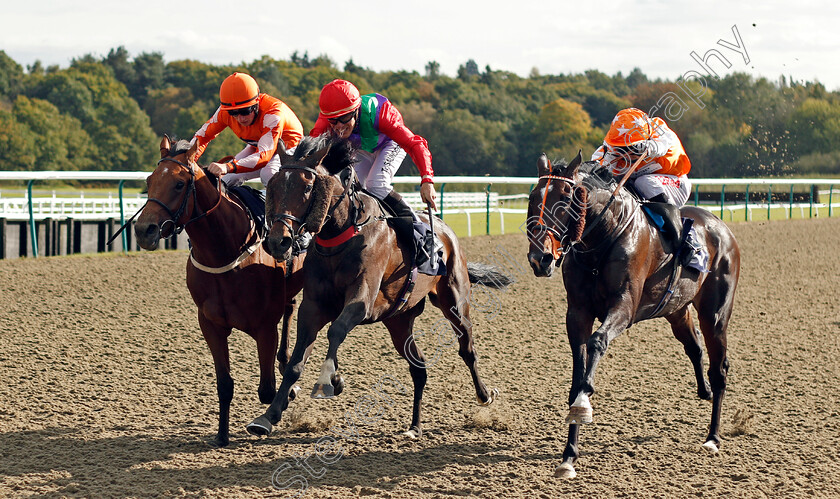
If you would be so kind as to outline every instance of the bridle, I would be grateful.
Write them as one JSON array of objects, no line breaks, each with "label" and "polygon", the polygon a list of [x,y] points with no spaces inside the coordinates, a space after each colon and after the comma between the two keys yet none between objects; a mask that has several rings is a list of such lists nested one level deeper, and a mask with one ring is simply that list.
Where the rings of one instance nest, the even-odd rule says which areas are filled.
[{"label": "bridle", "polygon": [[571,226],[562,232],[553,227],[549,227],[543,220],[545,210],[549,183],[554,180],[559,180],[572,186],[573,190],[570,199],[575,199],[575,192],[579,189],[585,189],[585,185],[576,186],[576,182],[571,178],[549,174],[538,178],[547,180],[540,209],[540,214],[536,227],[544,230],[551,243],[551,253],[554,260],[560,260],[564,254],[571,252],[577,259],[578,255],[595,254],[602,252],[597,264],[591,270],[596,273],[601,260],[612,246],[629,226],[633,219],[633,215],[638,207],[637,203],[632,203],[628,210],[623,209],[626,203],[622,203],[622,209],[617,225],[602,238],[599,243],[592,247],[584,249],[580,246],[585,246],[582,241],[602,220],[616,198],[618,189],[613,193],[598,214],[587,223],[585,214],[580,215],[582,226],[576,228],[576,233],[573,241],[568,232]]},{"label": "bridle", "polygon": [[[155,198],[149,196],[145,205],[151,202],[158,204],[166,211],[170,218],[159,224],[160,237],[169,238],[181,233],[187,225],[203,218],[210,214],[221,204],[222,194],[221,179],[218,180],[218,198],[216,203],[212,208],[200,214],[196,193],[195,180],[195,171],[191,165],[171,157],[160,158],[157,164],[167,161],[173,162],[186,168],[190,173],[190,179],[182,201],[178,209],[175,213],[163,202]],[[179,225],[178,222],[185,212],[191,194],[193,199],[193,217],[184,223]],[[172,232],[167,236],[163,236],[167,222],[172,225]]]},{"label": "bridle", "polygon": [[[267,220],[269,231],[275,222],[279,222],[283,224],[289,232],[296,237],[302,235],[306,230],[306,219],[314,207],[311,201],[309,206],[301,218],[288,213],[281,213],[272,218]],[[354,168],[347,168],[351,171],[343,183],[344,191],[339,195],[333,195],[338,198],[333,204],[326,215],[325,222],[331,218],[334,211],[340,204],[344,197],[349,195],[351,198],[355,192],[354,184],[351,180],[355,174]],[[306,166],[294,165],[282,166],[281,171],[286,170],[300,170],[314,174],[316,177],[321,174],[314,168]],[[293,228],[293,223],[299,224],[297,231]]]},{"label": "bridle", "polygon": [[545,224],[543,220],[549,186],[554,179],[569,184],[574,190],[575,181],[568,177],[549,174],[539,177],[539,180],[546,179],[545,189],[540,206],[539,218],[535,227],[544,230],[551,243],[551,254],[555,260],[559,260],[566,251],[571,242],[563,243],[564,240],[569,240],[566,233],[568,229],[562,233],[555,228]]}]

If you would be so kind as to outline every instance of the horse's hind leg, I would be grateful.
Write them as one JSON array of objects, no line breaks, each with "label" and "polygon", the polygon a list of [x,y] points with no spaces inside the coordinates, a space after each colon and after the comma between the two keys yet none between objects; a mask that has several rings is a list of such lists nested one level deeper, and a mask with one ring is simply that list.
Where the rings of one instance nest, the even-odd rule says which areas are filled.
[{"label": "horse's hind leg", "polygon": [[229,420],[230,406],[234,389],[234,381],[230,374],[228,339],[231,329],[217,326],[205,318],[203,314],[199,313],[198,320],[202,333],[213,358],[215,368],[217,391],[219,403],[219,423],[216,438],[209,442],[213,446],[223,447],[229,444]]},{"label": "horse's hind leg", "polygon": [[419,438],[422,434],[421,411],[422,397],[427,378],[427,374],[424,355],[414,341],[413,330],[413,325],[416,317],[423,308],[422,303],[401,314],[383,321],[390,333],[394,345],[399,354],[408,361],[414,388],[414,393],[411,424],[409,428],[404,434],[411,438]]},{"label": "horse's hind leg", "polygon": [[[733,271],[727,272],[717,269],[718,275],[713,279],[708,277],[700,298],[695,304],[698,312],[698,320],[705,340],[706,348],[709,358],[709,367],[708,374],[712,392],[712,415],[708,435],[703,448],[713,453],[717,453],[721,441],[719,431],[722,406],[726,388],[726,381],[729,365],[727,354],[727,344],[726,333],[731,314],[734,301],[734,294],[738,276],[738,263],[736,260]],[[722,267],[724,263],[733,264],[729,262],[723,262],[717,265]]]},{"label": "horse's hind leg", "polygon": [[450,323],[459,342],[459,355],[468,367],[472,377],[479,405],[490,405],[498,395],[499,391],[495,388],[488,390],[478,371],[478,356],[473,343],[472,326],[469,318],[470,308],[470,296],[469,281],[453,276],[452,280],[448,282],[440,279],[437,291],[437,300],[433,302],[439,308]]},{"label": "horse's hind leg", "polygon": [[693,322],[691,316],[690,309],[687,305],[686,307],[667,317],[672,329],[674,336],[683,344],[685,352],[691,361],[695,374],[697,385],[697,391],[699,398],[706,400],[712,400],[712,395],[710,385],[705,379],[703,371],[703,351],[701,343],[701,335],[700,331],[694,328]]}]

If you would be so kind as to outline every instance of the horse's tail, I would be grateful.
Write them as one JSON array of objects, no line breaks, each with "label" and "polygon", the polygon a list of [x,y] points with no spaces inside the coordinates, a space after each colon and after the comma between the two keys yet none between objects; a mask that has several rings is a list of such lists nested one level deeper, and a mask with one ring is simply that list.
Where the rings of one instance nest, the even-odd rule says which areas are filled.
[{"label": "horse's tail", "polygon": [[498,268],[491,265],[468,262],[467,267],[470,283],[477,284],[497,289],[504,288],[514,282],[513,278],[501,272]]}]

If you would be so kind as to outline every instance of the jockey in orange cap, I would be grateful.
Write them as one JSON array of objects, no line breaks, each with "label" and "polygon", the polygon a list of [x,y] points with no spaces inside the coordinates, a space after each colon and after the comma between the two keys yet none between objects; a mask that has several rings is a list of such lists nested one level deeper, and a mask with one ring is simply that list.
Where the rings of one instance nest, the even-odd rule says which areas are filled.
[{"label": "jockey in orange cap", "polygon": [[[399,111],[386,97],[376,93],[360,95],[359,90],[349,81],[337,79],[323,86],[319,100],[320,113],[310,135],[316,137],[326,132],[331,132],[339,138],[349,138],[357,148],[355,170],[363,187],[393,210],[397,216],[418,220],[414,212],[392,187],[393,179],[407,152],[421,173],[421,199],[436,211],[436,194],[433,181],[432,159],[427,142],[423,137],[416,135],[406,127]],[[429,255],[432,248],[424,248]]]},{"label": "jockey in orange cap", "polygon": [[[620,110],[613,120],[602,145],[593,154],[591,159],[610,169],[614,176],[623,177],[644,152],[645,157],[630,175],[628,184],[644,199],[650,202],[646,207],[663,217],[662,229],[669,240],[679,242],[685,235],[677,213],[654,203],[663,203],[679,207],[685,204],[691,192],[691,184],[687,177],[691,163],[678,137],[660,117],[651,118],[642,110],[634,108]],[[689,251],[684,254],[686,263],[698,249],[689,239]]]},{"label": "jockey in orange cap", "polygon": [[643,152],[647,152],[646,159],[629,175],[632,186],[640,196],[647,200],[663,202],[678,206],[684,205],[691,193],[691,185],[687,177],[691,164],[679,139],[661,118],[655,117],[651,119],[645,112],[635,108],[628,108],[618,112],[614,119],[602,145],[593,154],[591,159],[610,168],[614,175],[622,177]]},{"label": "jockey in orange cap", "polygon": [[299,120],[292,110],[281,100],[260,92],[257,82],[248,74],[235,72],[224,80],[220,88],[220,106],[213,115],[195,134],[191,142],[198,142],[197,160],[210,142],[228,126],[246,145],[234,159],[226,163],[212,163],[206,168],[214,175],[219,176],[231,186],[237,186],[247,180],[259,177],[265,186],[280,167],[280,157],[277,153],[278,140],[282,140],[286,150],[292,150],[302,139],[303,129]]}]

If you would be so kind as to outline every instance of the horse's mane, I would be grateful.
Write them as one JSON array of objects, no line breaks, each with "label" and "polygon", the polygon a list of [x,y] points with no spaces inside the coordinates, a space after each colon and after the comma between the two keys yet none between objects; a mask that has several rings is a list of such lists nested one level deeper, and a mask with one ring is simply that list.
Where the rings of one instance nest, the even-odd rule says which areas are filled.
[{"label": "horse's mane", "polygon": [[[188,151],[191,146],[191,142],[183,139],[171,138],[172,144],[169,153],[166,157],[175,157]],[[214,187],[218,187],[218,183],[219,179],[215,176],[210,174],[205,175]],[[227,186],[223,181],[222,183],[225,193],[227,190]],[[206,169],[202,167],[206,173]]]},{"label": "horse's mane", "polygon": [[[582,174],[583,180],[589,187],[595,186],[608,189],[614,187],[617,183],[610,170],[594,160],[581,163],[579,167],[578,172]],[[553,163],[552,175],[561,176],[568,165],[566,161],[562,159]]]},{"label": "horse's mane", "polygon": [[174,157],[184,153],[188,151],[190,147],[190,141],[186,140],[182,140],[172,139],[173,143],[171,147],[169,152],[168,157]]},{"label": "horse's mane", "polygon": [[352,165],[355,161],[353,157],[354,148],[351,142],[346,139],[338,139],[327,133],[317,137],[306,137],[298,144],[292,157],[293,161],[298,162],[328,147],[329,151],[321,163],[329,172],[332,176],[345,168]]}]

